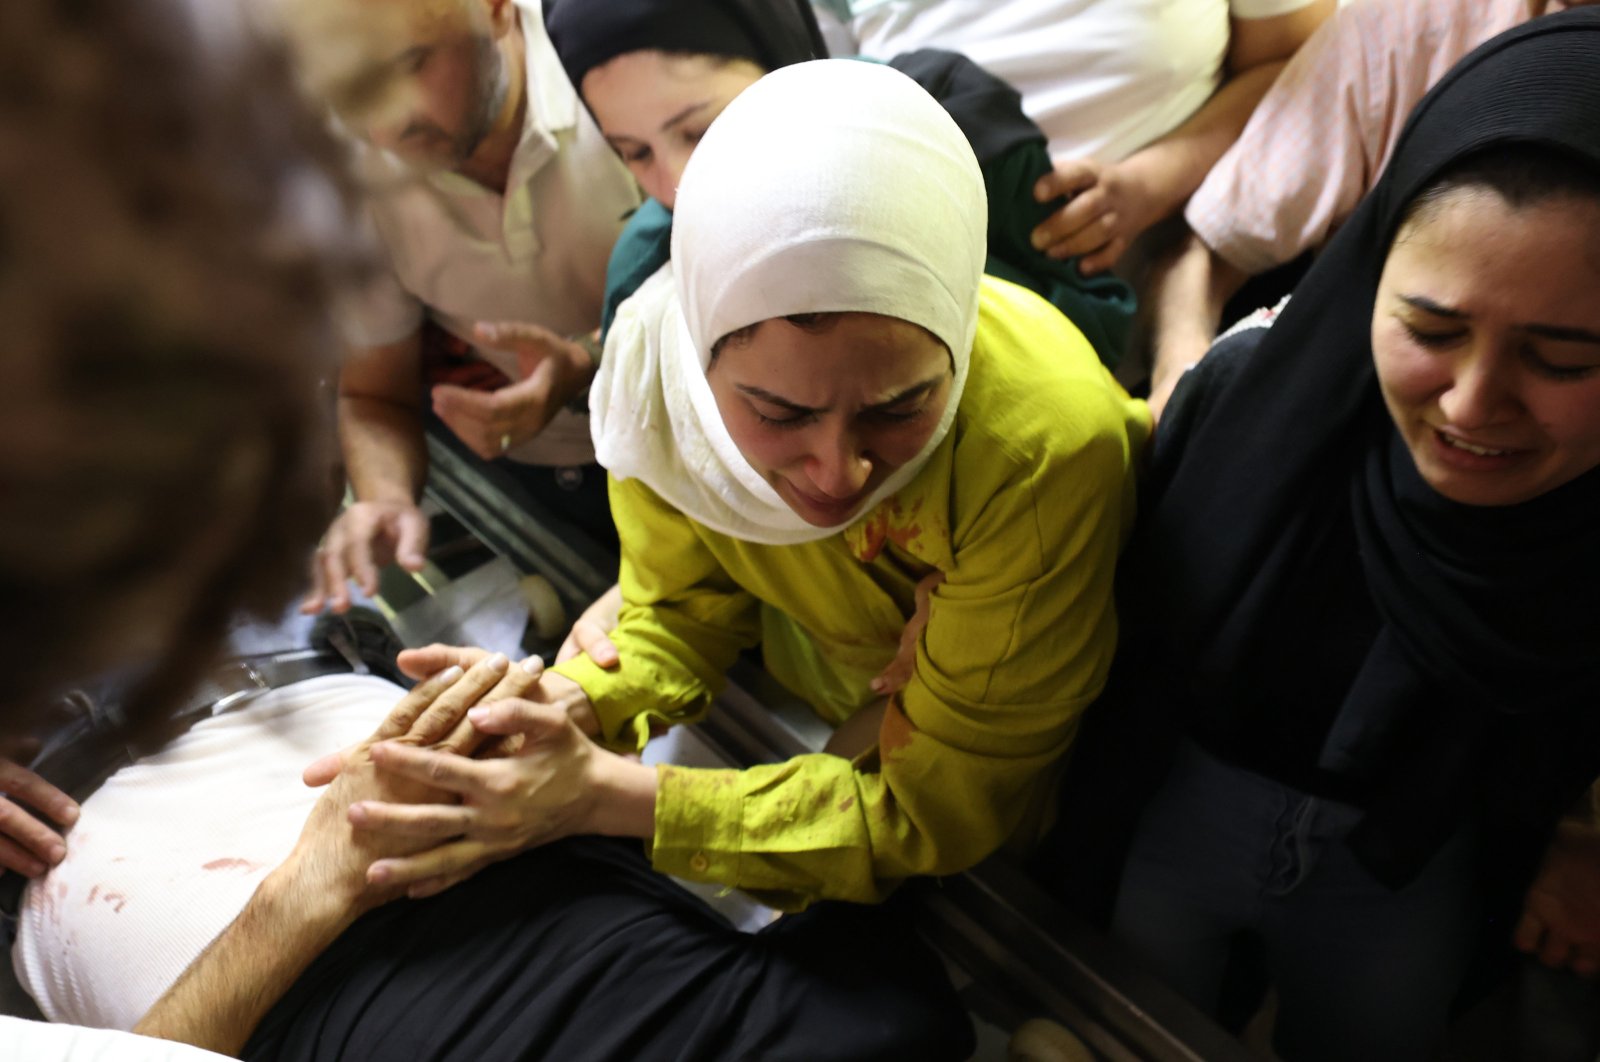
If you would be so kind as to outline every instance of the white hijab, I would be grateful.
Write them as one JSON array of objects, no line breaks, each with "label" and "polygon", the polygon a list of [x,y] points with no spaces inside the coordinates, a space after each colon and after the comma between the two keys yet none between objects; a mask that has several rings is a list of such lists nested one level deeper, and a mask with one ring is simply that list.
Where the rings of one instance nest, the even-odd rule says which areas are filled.
[{"label": "white hijab", "polygon": [[964,386],[977,324],[979,285],[985,260],[987,208],[981,170],[966,139],[945,110],[915,82],[889,67],[854,60],[821,60],[780,68],[741,93],[716,120],[692,156],[678,190],[670,261],[619,308],[591,394],[592,429],[598,461],[619,478],[637,477],[678,510],[719,533],[762,544],[790,544],[822,539],[843,529],[815,527],[800,518],[742,456],[725,428],[706,377],[714,343],[731,332],[770,318],[818,312],[873,312],[922,325],[952,352],[954,378],[944,416],[923,450],[888,479],[859,510],[860,516],[912,480],[949,430]]}]

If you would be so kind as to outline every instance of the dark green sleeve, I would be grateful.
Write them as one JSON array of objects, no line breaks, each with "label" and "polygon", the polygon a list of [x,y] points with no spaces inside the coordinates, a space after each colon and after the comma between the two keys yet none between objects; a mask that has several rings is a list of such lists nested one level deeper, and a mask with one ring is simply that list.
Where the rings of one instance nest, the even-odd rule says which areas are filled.
[{"label": "dark green sleeve", "polygon": [[672,215],[660,202],[652,198],[648,200],[632,214],[614,246],[608,263],[601,324],[602,341],[609,330],[619,305],[629,297],[670,258]]},{"label": "dark green sleeve", "polygon": [[989,242],[986,272],[1026,287],[1050,301],[1084,333],[1103,363],[1114,368],[1125,351],[1136,306],[1132,288],[1111,273],[1087,278],[1079,273],[1077,259],[1058,261],[1033,248],[1030,235],[1035,227],[1065,202],[1060,199],[1045,204],[1037,203],[1032,190],[1037,180],[1052,169],[1043,143],[1031,142],[1018,145],[982,165],[989,203]]}]

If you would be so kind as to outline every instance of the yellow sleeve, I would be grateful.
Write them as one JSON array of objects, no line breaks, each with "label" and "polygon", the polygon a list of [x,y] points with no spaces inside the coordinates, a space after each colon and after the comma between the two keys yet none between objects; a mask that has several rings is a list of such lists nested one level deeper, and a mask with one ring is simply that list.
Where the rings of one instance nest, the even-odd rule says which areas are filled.
[{"label": "yellow sleeve", "polygon": [[625,604],[612,639],[619,652],[620,664],[615,670],[600,669],[584,655],[552,669],[578,682],[594,706],[606,744],[637,750],[648,741],[652,723],[673,724],[693,721],[705,713],[740,650],[759,641],[758,602],[733,582],[689,520],[636,479],[610,482],[611,508],[622,545],[619,582]]},{"label": "yellow sleeve", "polygon": [[756,891],[776,906],[793,908],[822,897],[876,902],[907,876],[951,873],[970,867],[997,849],[1013,834],[1075,733],[1079,716],[1103,687],[1116,641],[1111,582],[1131,504],[1131,443],[1121,424],[1084,432],[1089,438],[1074,451],[1012,463],[1013,473],[979,480],[968,496],[954,495],[954,509],[972,515],[953,530],[955,564],[936,593],[911,682],[887,713],[880,734],[880,768],[874,773],[822,753],[740,771],[660,767],[652,862],[658,869],[690,879],[719,882]]}]

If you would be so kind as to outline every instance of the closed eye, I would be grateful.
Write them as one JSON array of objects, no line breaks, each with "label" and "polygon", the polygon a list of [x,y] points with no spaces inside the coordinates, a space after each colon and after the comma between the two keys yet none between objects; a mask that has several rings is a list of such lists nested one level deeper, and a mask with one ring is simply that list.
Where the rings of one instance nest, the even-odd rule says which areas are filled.
[{"label": "closed eye", "polygon": [[1467,333],[1459,329],[1448,329],[1440,331],[1422,329],[1408,321],[1400,320],[1399,322],[1406,333],[1417,344],[1430,349],[1443,349],[1463,337]]}]

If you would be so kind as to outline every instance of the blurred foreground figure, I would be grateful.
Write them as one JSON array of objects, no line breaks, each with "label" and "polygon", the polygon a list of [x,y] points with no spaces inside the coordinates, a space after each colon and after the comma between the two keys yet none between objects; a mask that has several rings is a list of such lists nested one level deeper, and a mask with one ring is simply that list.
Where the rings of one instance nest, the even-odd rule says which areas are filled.
[{"label": "blurred foreground figure", "polygon": [[0,377],[0,621],[9,635],[0,650],[8,680],[0,710],[9,725],[65,679],[136,665],[145,704],[185,687],[204,665],[238,605],[274,610],[294,588],[330,501],[330,435],[317,390],[334,366],[325,304],[335,275],[355,269],[340,197],[321,164],[334,150],[315,117],[294,104],[286,75],[272,56],[246,45],[240,27],[214,12],[192,21],[184,4],[14,0],[0,14],[0,309],[8,325]]}]

